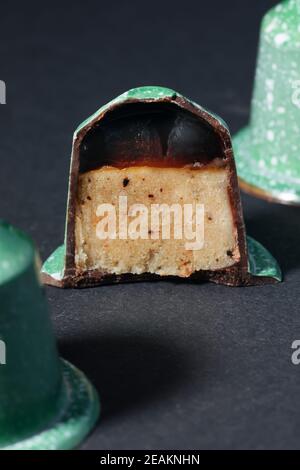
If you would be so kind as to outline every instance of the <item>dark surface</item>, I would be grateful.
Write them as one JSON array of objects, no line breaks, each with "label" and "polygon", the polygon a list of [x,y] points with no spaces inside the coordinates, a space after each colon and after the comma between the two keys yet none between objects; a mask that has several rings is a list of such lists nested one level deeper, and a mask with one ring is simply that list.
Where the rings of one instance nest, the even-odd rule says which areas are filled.
[{"label": "dark surface", "polygon": [[[291,342],[300,337],[300,255],[300,210],[244,197],[244,211],[248,232],[269,248],[281,264],[285,277],[283,284],[263,287],[231,288],[210,284],[180,285],[164,282],[111,286],[82,290],[47,289],[61,354],[83,369],[99,389],[103,408],[100,424],[83,445],[83,449],[144,448],[195,449],[212,448],[299,448],[299,414],[300,368],[291,364]],[[77,124],[111,98],[131,87],[147,84],[159,84],[171,87],[223,116],[234,132],[247,122],[248,117],[260,19],[263,13],[276,2],[265,0],[234,0],[210,2],[197,0],[178,3],[169,1],[151,2],[72,2],[70,9],[61,5],[24,2],[1,4],[0,25],[0,78],[7,83],[7,105],[0,107],[0,215],[31,234],[36,241],[44,260],[63,239],[69,160],[72,133]]]}]

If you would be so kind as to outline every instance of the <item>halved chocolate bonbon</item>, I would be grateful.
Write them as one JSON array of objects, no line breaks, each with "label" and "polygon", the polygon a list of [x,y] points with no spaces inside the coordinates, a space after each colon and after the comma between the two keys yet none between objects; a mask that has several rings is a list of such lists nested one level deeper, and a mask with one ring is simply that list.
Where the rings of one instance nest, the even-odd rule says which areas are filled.
[{"label": "halved chocolate bonbon", "polygon": [[[248,250],[229,130],[221,119],[172,90],[159,87],[143,87],[128,91],[103,107],[87,120],[75,131],[72,154],[65,245],[57,250],[45,263],[42,272],[44,282],[61,287],[85,287],[104,283],[177,277],[194,280],[206,280],[229,285],[245,285],[266,282],[274,282],[280,278],[280,271],[275,261],[267,251],[256,242],[248,238]],[[111,239],[100,239],[97,234],[100,218],[99,206],[107,204],[115,208],[119,217],[118,196],[126,196],[128,205],[137,204],[143,205],[150,212],[153,204],[171,207],[175,204],[204,205],[204,247],[200,250],[190,250],[185,248],[186,239],[163,239],[160,229],[158,239],[149,225],[148,239],[115,236]]]}]

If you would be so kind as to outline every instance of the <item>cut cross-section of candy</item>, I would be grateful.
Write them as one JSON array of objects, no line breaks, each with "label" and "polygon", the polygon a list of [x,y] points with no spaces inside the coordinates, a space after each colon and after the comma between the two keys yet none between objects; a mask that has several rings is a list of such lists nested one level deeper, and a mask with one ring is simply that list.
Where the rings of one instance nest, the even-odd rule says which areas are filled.
[{"label": "cut cross-section of candy", "polygon": [[245,285],[276,281],[276,276],[253,275],[250,270],[245,230],[230,135],[227,125],[218,117],[172,90],[158,87],[143,87],[130,90],[103,107],[87,120],[75,131],[73,143],[66,229],[65,248],[60,250],[59,268],[54,266],[57,262],[58,255],[52,255],[42,269],[42,277],[45,283],[63,287],[82,287],[113,282],[170,278],[174,277],[196,281],[207,280],[228,285]]}]

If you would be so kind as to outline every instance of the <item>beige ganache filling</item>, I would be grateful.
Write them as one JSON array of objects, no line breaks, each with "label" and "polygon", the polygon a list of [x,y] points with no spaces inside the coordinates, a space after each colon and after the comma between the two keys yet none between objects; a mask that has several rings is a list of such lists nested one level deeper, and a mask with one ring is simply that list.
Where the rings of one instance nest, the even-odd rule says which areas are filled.
[{"label": "beige ganache filling", "polygon": [[[107,166],[87,172],[79,176],[75,225],[76,250],[75,255],[76,270],[80,273],[89,270],[98,270],[105,273],[116,274],[130,273],[135,274],[149,273],[187,277],[198,270],[216,270],[229,267],[239,261],[240,257],[237,239],[237,229],[234,222],[228,193],[229,181],[229,171],[226,167],[220,168],[205,167],[199,168],[160,168],[144,166],[121,169]],[[174,239],[174,218],[171,217],[170,239],[162,239],[162,226],[154,236],[151,230],[150,216],[152,204],[180,204],[183,208],[183,204],[204,204],[204,243],[202,249],[186,249],[190,240],[183,235],[182,239]],[[134,204],[143,204],[149,211],[149,237],[145,239],[119,239],[118,224],[115,238],[100,239],[96,232],[100,219],[98,207],[102,204],[110,204],[115,207],[118,222],[119,210],[119,196],[127,196],[128,207]]]}]

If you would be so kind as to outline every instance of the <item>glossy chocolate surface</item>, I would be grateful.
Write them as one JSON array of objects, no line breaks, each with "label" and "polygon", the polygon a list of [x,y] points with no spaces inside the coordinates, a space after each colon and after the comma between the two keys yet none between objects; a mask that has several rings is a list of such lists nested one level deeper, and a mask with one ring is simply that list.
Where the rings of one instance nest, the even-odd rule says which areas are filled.
[{"label": "glossy chocolate surface", "polygon": [[148,164],[154,166],[177,167],[194,164],[205,165],[217,158],[221,160],[224,156],[219,138],[212,128],[203,120],[199,120],[191,112],[178,108],[175,104],[149,103],[135,103],[126,105],[110,112],[85,135],[80,146],[79,156],[81,173],[107,165],[122,167]]}]

